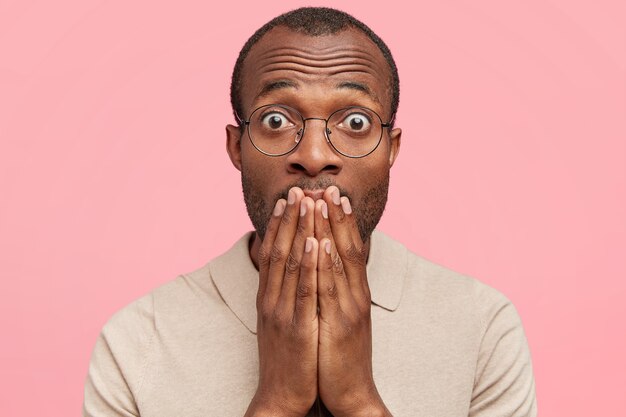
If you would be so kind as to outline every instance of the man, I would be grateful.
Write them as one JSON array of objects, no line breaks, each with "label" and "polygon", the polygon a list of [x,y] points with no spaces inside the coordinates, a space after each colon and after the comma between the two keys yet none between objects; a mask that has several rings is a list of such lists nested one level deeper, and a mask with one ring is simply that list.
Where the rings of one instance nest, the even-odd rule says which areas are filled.
[{"label": "man", "polygon": [[259,29],[243,47],[233,74],[231,98],[238,125],[226,126],[228,153],[235,167],[241,171],[245,203],[256,232],[245,235],[232,249],[196,272],[182,276],[118,312],[104,328],[94,351],[85,390],[84,416],[203,416],[210,415],[289,416],[320,415],[349,416],[373,415],[440,416],[536,416],[533,375],[525,336],[515,309],[502,295],[478,282],[437,266],[407,251],[405,247],[374,229],[385,208],[390,170],[399,152],[401,131],[393,125],[399,97],[398,75],[392,56],[384,43],[363,24],[343,12],[321,8],[302,8],[278,17]]}]

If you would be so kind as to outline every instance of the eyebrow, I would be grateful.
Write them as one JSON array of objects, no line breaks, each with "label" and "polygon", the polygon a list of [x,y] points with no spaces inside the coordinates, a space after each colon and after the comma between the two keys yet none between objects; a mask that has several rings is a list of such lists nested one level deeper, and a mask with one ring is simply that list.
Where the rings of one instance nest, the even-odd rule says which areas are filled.
[{"label": "eyebrow", "polygon": [[[265,83],[256,97],[257,99],[264,97],[277,90],[292,88],[298,90],[298,84],[289,80],[277,80]],[[358,91],[364,93],[377,103],[382,105],[376,94],[365,84],[352,81],[345,81],[336,85],[336,89],[348,89]]]},{"label": "eyebrow", "polygon": [[361,83],[350,81],[345,81],[347,82],[342,82],[337,85],[337,89],[349,89],[359,91],[364,93],[372,99],[378,103],[381,104],[379,99],[367,85]]},{"label": "eyebrow", "polygon": [[264,84],[261,90],[257,95],[256,98],[260,98],[266,96],[273,91],[281,89],[289,88],[298,89],[298,85],[292,81],[286,80],[279,80],[270,82]]}]

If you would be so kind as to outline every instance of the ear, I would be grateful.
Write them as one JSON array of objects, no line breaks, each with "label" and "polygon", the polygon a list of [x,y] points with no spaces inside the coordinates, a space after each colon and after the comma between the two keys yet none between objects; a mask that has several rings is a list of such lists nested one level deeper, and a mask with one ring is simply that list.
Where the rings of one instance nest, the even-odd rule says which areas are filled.
[{"label": "ear", "polygon": [[390,131],[390,139],[389,162],[389,166],[392,167],[399,153],[401,141],[401,136],[402,132],[400,128],[397,128]]},{"label": "ear", "polygon": [[233,165],[237,170],[241,171],[241,130],[238,126],[232,125],[226,125],[226,148],[231,161]]}]

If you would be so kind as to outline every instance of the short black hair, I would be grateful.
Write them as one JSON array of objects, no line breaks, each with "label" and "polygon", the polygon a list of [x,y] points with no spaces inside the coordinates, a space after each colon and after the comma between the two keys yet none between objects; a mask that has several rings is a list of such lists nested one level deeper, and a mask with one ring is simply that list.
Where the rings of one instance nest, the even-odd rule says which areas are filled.
[{"label": "short black hair", "polygon": [[349,14],[336,9],[321,7],[302,7],[278,16],[268,22],[256,31],[247,41],[242,48],[235,64],[231,81],[230,95],[233,112],[236,120],[241,125],[240,117],[244,117],[241,96],[241,80],[244,62],[251,49],[267,32],[276,27],[286,27],[290,30],[312,36],[332,35],[351,27],[361,31],[376,44],[390,67],[391,79],[391,118],[394,119],[399,105],[399,78],[397,68],[390,50],[380,37],[373,32],[369,27]]}]

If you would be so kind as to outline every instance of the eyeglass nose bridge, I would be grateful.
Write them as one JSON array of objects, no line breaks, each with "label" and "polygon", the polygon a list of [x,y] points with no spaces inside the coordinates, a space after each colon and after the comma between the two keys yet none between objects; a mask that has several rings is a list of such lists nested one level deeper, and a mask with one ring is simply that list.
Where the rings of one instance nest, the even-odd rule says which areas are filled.
[{"label": "eyeglass nose bridge", "polygon": [[325,125],[324,130],[326,142],[332,145],[332,143],[330,140],[331,131],[328,127],[328,119],[312,117],[306,118],[302,117],[302,121],[303,123],[301,127],[296,134],[295,142],[298,144],[302,138],[306,129],[306,122],[309,120],[317,120],[324,121]]}]

